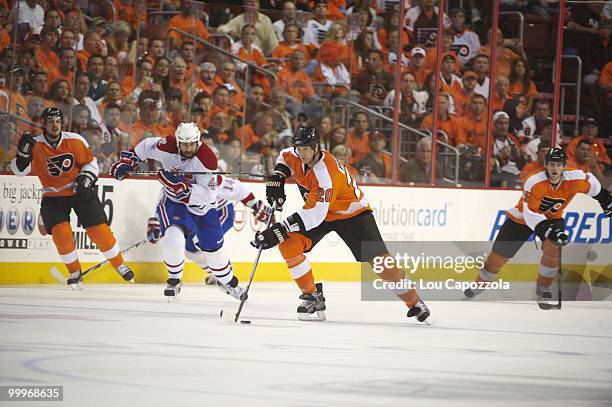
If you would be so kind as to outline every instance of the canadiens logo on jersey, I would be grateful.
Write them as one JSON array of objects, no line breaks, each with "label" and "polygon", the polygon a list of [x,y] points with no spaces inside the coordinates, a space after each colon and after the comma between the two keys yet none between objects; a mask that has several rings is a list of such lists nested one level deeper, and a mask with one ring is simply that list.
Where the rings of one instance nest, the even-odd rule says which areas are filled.
[{"label": "canadiens logo on jersey", "polygon": [[73,168],[74,164],[74,157],[71,153],[67,153],[56,156],[48,158],[46,160],[47,169],[50,175],[56,177],[68,172]]},{"label": "canadiens logo on jersey", "polygon": [[557,213],[562,207],[565,202],[565,199],[557,198],[551,198],[546,196],[542,198],[540,203],[539,210],[540,212],[544,213],[550,210],[551,213]]}]

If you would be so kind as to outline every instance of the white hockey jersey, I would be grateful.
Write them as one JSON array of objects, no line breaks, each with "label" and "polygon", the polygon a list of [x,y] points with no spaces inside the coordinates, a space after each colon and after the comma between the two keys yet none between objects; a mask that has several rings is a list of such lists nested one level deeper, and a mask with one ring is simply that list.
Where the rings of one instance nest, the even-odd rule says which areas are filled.
[{"label": "white hockey jersey", "polygon": [[252,193],[250,189],[247,185],[237,180],[226,177],[222,175],[217,175],[216,181],[217,183],[217,198],[218,204],[217,208],[220,209],[236,201],[241,201],[246,198]]},{"label": "white hockey jersey", "polygon": [[[136,155],[142,160],[152,159],[160,162],[165,170],[171,170],[175,169],[187,172],[211,172],[217,170],[217,160],[214,154],[207,145],[202,144],[193,158],[188,159],[184,159],[179,155],[176,139],[173,135],[164,138],[158,137],[148,138],[140,142],[134,149]],[[204,215],[211,209],[216,209],[217,205],[216,178],[215,174],[198,174],[193,176],[192,184],[193,188],[188,203],[182,202],[163,191],[167,199],[180,203],[185,204],[190,212],[196,215]]]},{"label": "white hockey jersey", "polygon": [[465,65],[473,58],[477,55],[478,50],[482,47],[478,35],[474,32],[470,30],[466,29],[461,35],[455,35],[455,38],[451,47],[451,50],[454,51],[462,64]]},{"label": "white hockey jersey", "polygon": [[304,31],[303,38],[303,45],[313,45],[319,48],[324,39],[327,32],[332,25],[332,21],[326,20],[325,24],[321,24],[316,19],[309,20]]}]

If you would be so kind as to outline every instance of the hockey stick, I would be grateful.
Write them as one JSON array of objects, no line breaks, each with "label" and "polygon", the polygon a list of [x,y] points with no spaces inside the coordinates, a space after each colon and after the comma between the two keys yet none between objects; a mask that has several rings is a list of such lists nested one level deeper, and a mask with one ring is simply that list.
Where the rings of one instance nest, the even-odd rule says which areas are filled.
[{"label": "hockey stick", "polygon": [[[56,267],[53,265],[49,271],[52,276],[60,283],[64,284],[66,283],[66,279]],[[89,273],[101,267],[110,261],[107,259],[95,265],[83,272],[82,273],[82,277]],[[121,255],[132,249],[146,243],[146,239],[143,240],[132,245],[128,247],[121,251]]]},{"label": "hockey stick", "polygon": [[[263,242],[258,251],[256,258],[252,268],[248,282],[240,303],[233,322],[236,323],[238,320],[245,303],[247,299],[248,293],[254,277],[263,249]],[[271,223],[274,217],[275,216],[270,216],[266,225],[266,228],[269,228]],[[271,209],[272,215],[273,215],[276,210],[277,204],[276,201]]]},{"label": "hockey stick", "polygon": [[558,299],[557,304],[553,304],[545,303],[538,302],[539,308],[543,310],[552,310],[550,309],[560,310],[562,307],[562,248],[563,247],[559,246],[559,262],[557,275],[558,281]]},{"label": "hockey stick", "polygon": [[[89,273],[98,269],[109,262],[111,260],[107,259],[91,267],[82,273],[81,276],[83,277]],[[143,240],[133,244],[127,247],[119,253],[124,254],[130,250],[134,248],[138,247],[147,242],[147,239],[143,239]]]},{"label": "hockey stick", "polygon": [[[182,171],[171,171],[177,174],[192,175],[219,175],[242,176],[246,176],[264,178],[266,177],[266,175],[254,173],[246,172],[225,172],[203,171]],[[145,176],[158,175],[158,171],[133,171],[131,172],[127,172],[127,175],[138,176]]]}]

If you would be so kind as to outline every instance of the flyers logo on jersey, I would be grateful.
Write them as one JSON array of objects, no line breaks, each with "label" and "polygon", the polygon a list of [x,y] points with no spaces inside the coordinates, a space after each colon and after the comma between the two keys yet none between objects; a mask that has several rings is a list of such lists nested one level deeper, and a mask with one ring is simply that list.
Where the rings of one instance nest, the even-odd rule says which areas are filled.
[{"label": "flyers logo on jersey", "polygon": [[557,198],[549,198],[551,197],[543,197],[539,207],[540,212],[544,213],[550,210],[553,214],[558,212],[561,208],[565,202],[565,199]]},{"label": "flyers logo on jersey", "polygon": [[47,157],[46,163],[48,171],[50,175],[56,177],[68,172],[73,168],[74,164],[74,156],[68,153],[48,158]]}]

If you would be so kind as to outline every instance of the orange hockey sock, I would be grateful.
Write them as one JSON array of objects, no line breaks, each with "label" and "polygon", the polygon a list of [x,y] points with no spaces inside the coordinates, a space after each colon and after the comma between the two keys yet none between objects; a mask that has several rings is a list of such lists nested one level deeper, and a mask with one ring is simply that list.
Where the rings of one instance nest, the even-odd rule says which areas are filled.
[{"label": "orange hockey sock", "polygon": [[53,241],[61,257],[69,272],[72,273],[77,272],[81,267],[77,254],[70,224],[67,222],[63,222],[53,226],[51,231]]},{"label": "orange hockey sock", "polygon": [[87,234],[113,266],[116,269],[124,263],[124,260],[121,254],[119,246],[110,228],[106,223],[96,225],[86,228]]}]

